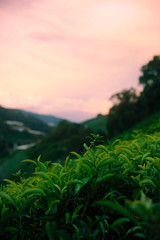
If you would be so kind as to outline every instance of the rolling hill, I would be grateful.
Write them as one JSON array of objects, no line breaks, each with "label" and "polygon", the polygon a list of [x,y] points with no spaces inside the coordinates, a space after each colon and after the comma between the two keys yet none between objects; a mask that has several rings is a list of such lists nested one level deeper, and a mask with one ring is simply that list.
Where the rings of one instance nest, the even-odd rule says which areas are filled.
[{"label": "rolling hill", "polygon": [[26,116],[32,116],[38,119],[39,119],[44,122],[50,126],[57,126],[60,121],[65,120],[60,118],[59,118],[52,115],[37,114],[32,112],[21,110],[20,111]]},{"label": "rolling hill", "polygon": [[0,120],[4,122],[9,120],[11,121],[15,121],[23,123],[23,124],[31,129],[48,133],[50,129],[50,127],[42,121],[33,116],[29,115],[25,115],[21,110],[14,109],[10,109],[2,107],[0,107]]},{"label": "rolling hill", "polygon": [[[149,240],[153,238],[158,240],[160,235],[160,197],[160,178],[159,174],[160,168],[160,113],[156,113],[144,121],[136,125],[131,129],[123,133],[123,138],[128,131],[127,138],[130,140],[120,140],[118,135],[115,141],[111,141],[107,144],[94,147],[94,142],[99,136],[93,134],[92,144],[84,144],[84,149],[82,153],[73,152],[67,157],[64,165],[59,164],[59,162],[50,162],[49,155],[46,162],[43,158],[23,161],[34,166],[34,173],[27,176],[20,170],[14,174],[15,180],[5,179],[0,191],[1,209],[1,229],[0,234],[3,239],[11,239],[23,236],[23,239],[44,239],[54,239],[52,238],[69,240],[76,239],[91,239],[95,240],[110,239],[144,239]],[[76,139],[86,128],[85,126],[73,124],[63,121],[58,127],[59,131],[47,136],[46,140],[51,143],[55,137],[55,144],[59,138],[60,151],[68,146],[68,142],[74,136],[71,147],[72,151],[76,151],[74,144]],[[45,140],[45,144],[39,148],[39,155],[42,150],[48,154],[48,149]],[[9,163],[3,166],[3,171],[8,170]],[[18,219],[22,227],[21,235],[19,227],[17,224]],[[52,145],[51,148],[57,150],[57,146]],[[80,145],[79,138],[77,144]],[[30,165],[26,166],[29,170]]]},{"label": "rolling hill", "polygon": [[0,157],[4,156],[12,150],[15,146],[27,144],[35,142],[45,134],[50,132],[51,128],[47,124],[33,116],[24,114],[19,110],[13,109],[9,109],[2,107],[0,107]]},{"label": "rolling hill", "polygon": [[102,134],[107,134],[107,127],[106,129],[107,121],[107,115],[103,115],[99,114],[97,117],[87,120],[81,123],[83,124],[93,131],[94,132],[100,132]]}]

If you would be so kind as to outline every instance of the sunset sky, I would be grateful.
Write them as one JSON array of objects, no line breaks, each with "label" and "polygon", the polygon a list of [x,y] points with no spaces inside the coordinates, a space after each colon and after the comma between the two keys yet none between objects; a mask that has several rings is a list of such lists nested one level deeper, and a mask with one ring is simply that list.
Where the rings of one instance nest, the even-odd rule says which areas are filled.
[{"label": "sunset sky", "polygon": [[132,87],[138,88],[138,78],[140,75],[140,68],[155,56],[160,54],[160,0],[0,0],[0,105],[11,108],[18,108],[44,114],[49,114],[64,118],[78,122],[95,116],[99,113],[106,114],[111,106],[110,98],[113,94],[125,89]]}]

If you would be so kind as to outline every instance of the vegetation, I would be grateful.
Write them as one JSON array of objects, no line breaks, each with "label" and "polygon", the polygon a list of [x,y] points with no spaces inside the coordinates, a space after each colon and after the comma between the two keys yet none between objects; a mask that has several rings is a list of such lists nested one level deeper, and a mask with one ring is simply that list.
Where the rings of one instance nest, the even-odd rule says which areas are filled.
[{"label": "vegetation", "polygon": [[131,141],[121,141],[117,140],[106,147],[103,145],[95,146],[95,142],[99,137],[94,134],[90,147],[84,144],[86,151],[82,156],[72,151],[72,156],[67,157],[64,166],[57,163],[46,162],[42,163],[39,157],[37,161],[29,160],[24,161],[29,162],[35,166],[35,171],[32,176],[26,179],[22,177],[20,171],[16,173],[17,181],[5,180],[6,185],[1,186],[0,197],[0,210],[1,214],[0,225],[0,235],[1,239],[65,239],[95,239],[99,240],[106,239],[159,239],[160,231],[160,177],[159,173],[160,169],[160,134],[152,135],[144,135]]},{"label": "vegetation", "polygon": [[5,141],[8,145],[9,146],[13,147],[14,144],[17,145],[15,144],[19,145],[28,144],[28,143],[36,141],[37,137],[37,136],[26,131],[21,132],[16,130],[13,130],[11,127],[4,123],[0,123],[0,139],[1,141]]},{"label": "vegetation", "polygon": [[7,120],[15,120],[23,123],[25,123],[23,124],[31,129],[33,129],[38,131],[47,132],[45,133],[49,132],[50,128],[49,126],[42,121],[34,117],[35,116],[26,115],[22,112],[20,110],[12,109],[7,109],[0,106],[0,120],[4,122]]},{"label": "vegetation", "polygon": [[9,156],[10,154],[13,150],[14,146],[18,145],[29,144],[29,143],[37,141],[37,136],[30,133],[26,131],[21,132],[13,129],[9,126],[3,121],[0,118],[0,165],[1,163],[3,158]]},{"label": "vegetation", "polygon": [[103,115],[99,114],[98,115],[96,118],[90,119],[86,121],[82,122],[82,124],[88,127],[92,132],[101,134],[102,135],[106,135],[107,133],[106,123],[107,121],[107,115]]},{"label": "vegetation", "polygon": [[113,95],[111,98],[115,102],[109,113],[107,123],[108,137],[112,137],[127,129],[140,121],[144,120],[149,116],[158,111],[160,111],[160,104],[159,106],[160,98],[160,56],[155,56],[150,62],[143,66],[141,70],[142,74],[139,79],[139,83],[143,86],[143,91],[137,96],[136,90],[132,88],[128,90],[124,90],[121,92]]},{"label": "vegetation", "polygon": [[111,99],[116,102],[115,103],[113,107],[110,110],[107,121],[108,137],[110,137],[114,136],[123,131],[129,128],[135,123],[137,122],[139,116],[137,115],[138,107],[137,108],[138,97],[137,97],[135,89],[132,88],[128,90],[123,90],[123,91],[112,96]]},{"label": "vegetation", "polygon": [[158,112],[147,118],[147,119],[136,124],[132,127],[116,136],[112,138],[112,141],[118,138],[122,140],[130,140],[135,138],[140,135],[147,134],[156,134],[160,132],[160,112]]},{"label": "vegetation", "polygon": [[[1,179],[8,177],[13,179],[12,173],[13,173],[21,168],[22,172],[26,172],[29,176],[34,170],[33,165],[29,163],[23,164],[21,162],[24,158],[28,158],[36,159],[40,153],[43,161],[51,160],[51,161],[64,163],[66,155],[73,149],[79,153],[83,152],[83,145],[84,141],[86,141],[86,137],[90,134],[91,130],[85,124],[81,124],[71,123],[67,121],[61,121],[57,127],[52,128],[51,133],[40,138],[34,135],[29,133],[26,131],[20,132],[12,129],[6,124],[2,120],[2,124],[0,124],[0,159]],[[13,151],[13,145],[16,143],[21,145],[31,143],[37,141],[37,144],[33,147],[26,150],[19,150]],[[96,127],[96,122],[98,123],[102,122],[105,127],[105,117],[100,115],[97,119],[93,120]],[[97,125],[97,129],[101,126]],[[89,143],[89,140],[86,142]]]},{"label": "vegetation", "polygon": [[50,115],[46,115],[38,114],[22,110],[20,111],[25,115],[29,116],[33,116],[38,119],[39,119],[44,122],[51,125],[55,126],[59,124],[57,123],[61,123],[59,122],[63,120],[63,119],[55,117],[55,116]]},{"label": "vegetation", "polygon": [[[99,116],[92,121],[88,121],[83,124],[77,124],[63,121],[47,135],[37,145],[26,152],[20,151],[8,152],[10,159],[5,158],[5,151],[10,151],[3,138],[0,138],[1,170],[1,176],[4,177],[3,172],[8,171],[8,175],[17,169],[21,168],[10,180],[6,178],[0,188],[0,239],[9,240],[32,240],[36,239],[43,240],[103,240],[107,239],[116,240],[139,239],[152,240],[158,240],[160,235],[160,111],[159,103],[160,85],[160,57],[155,57],[148,64],[142,67],[142,75],[139,82],[145,87],[139,96],[133,88],[115,94],[112,98],[114,104],[107,118],[108,134],[110,138],[116,135],[116,139],[108,140],[107,145],[98,145],[102,140],[98,133],[92,134],[86,139],[90,132],[88,126],[97,132],[99,121],[102,125],[101,130],[104,126],[104,116]],[[3,135],[8,132],[8,126],[3,125],[4,121],[0,118]],[[19,157],[23,159],[29,155],[33,158],[24,160],[20,167]],[[85,140],[89,141],[83,145]],[[39,154],[43,155],[37,158]],[[70,151],[70,155],[66,156]]]},{"label": "vegetation", "polygon": [[[63,164],[67,155],[74,149],[77,153],[81,154],[83,150],[83,144],[85,140],[88,145],[90,140],[85,138],[91,133],[91,131],[94,133],[100,133],[101,135],[106,136],[104,132],[105,130],[106,124],[106,116],[101,115],[94,119],[89,120],[81,124],[68,122],[69,121],[64,120],[59,123],[57,127],[53,128],[51,133],[47,135],[37,144],[31,148],[27,149],[27,154],[30,158],[35,159],[41,154],[42,160],[42,161],[46,161],[49,160]],[[31,164],[27,164],[30,166],[30,170],[31,168]],[[105,137],[103,138],[105,141]]]},{"label": "vegetation", "polygon": [[[32,116],[27,116],[19,110],[12,109],[8,109],[1,107],[0,108],[0,164],[3,160],[3,158],[8,157],[8,159],[11,152],[12,152],[15,146],[19,145],[23,145],[35,142],[41,138],[41,135],[35,134],[28,130],[37,130],[45,134],[51,130],[51,128],[46,124],[40,120]],[[11,125],[7,124],[8,119],[10,121],[14,121],[19,122],[20,126],[22,125],[23,127],[22,129],[18,130],[18,126],[17,129]]]},{"label": "vegetation", "polygon": [[[1,183],[4,178],[14,178],[14,176],[13,174],[19,170],[19,169],[27,167],[27,163],[23,163],[22,160],[27,159],[27,155],[26,151],[22,150],[15,150],[13,151],[7,155],[3,157],[1,157],[0,164],[0,181]],[[28,170],[27,168],[28,172],[29,172],[29,167]]]},{"label": "vegetation", "polygon": [[148,115],[160,110],[160,104],[159,106],[160,98],[160,56],[154,56],[152,60],[141,68],[142,75],[141,75],[139,79],[139,83],[144,87],[143,91],[140,97],[140,102],[144,109],[143,111],[143,113],[145,109],[145,114]]},{"label": "vegetation", "polygon": [[67,154],[73,149],[79,153],[83,152],[83,144],[86,138],[90,133],[90,130],[83,125],[75,123],[71,123],[65,120],[61,121],[57,127],[53,129],[51,133],[45,136],[42,141],[35,146],[31,148],[27,151],[30,158],[36,159],[37,158],[39,154],[41,154],[43,161],[52,160],[57,161],[63,163]]}]

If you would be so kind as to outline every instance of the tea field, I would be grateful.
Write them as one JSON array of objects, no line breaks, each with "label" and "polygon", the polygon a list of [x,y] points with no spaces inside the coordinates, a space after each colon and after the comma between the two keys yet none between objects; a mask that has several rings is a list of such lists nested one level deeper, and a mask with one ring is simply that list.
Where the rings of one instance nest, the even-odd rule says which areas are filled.
[{"label": "tea field", "polygon": [[35,161],[30,159],[23,161],[32,164],[36,168],[31,177],[26,178],[22,176],[20,170],[16,175],[15,180],[4,179],[4,183],[1,187],[0,192],[0,210],[1,214],[0,225],[0,239],[38,239],[61,240],[94,239],[100,240],[111,239],[151,239],[158,240],[160,235],[160,133],[156,131],[150,135],[142,133],[136,132],[132,136],[132,140],[122,140],[118,139],[110,142],[107,146],[95,144],[99,141],[99,136],[92,134],[90,145],[84,144],[85,153],[81,154],[73,152],[67,157],[64,166],[48,161],[42,162],[40,157]]}]

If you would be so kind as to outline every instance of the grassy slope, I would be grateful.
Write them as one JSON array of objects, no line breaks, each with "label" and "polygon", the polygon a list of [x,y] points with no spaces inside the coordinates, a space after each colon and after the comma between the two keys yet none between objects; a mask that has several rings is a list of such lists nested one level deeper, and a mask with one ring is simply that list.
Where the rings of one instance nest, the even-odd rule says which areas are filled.
[{"label": "grassy slope", "polygon": [[95,132],[100,131],[105,134],[107,134],[106,121],[107,123],[107,115],[101,115],[95,118],[91,119],[90,119],[86,121],[82,122],[84,124],[88,126],[88,128],[89,128],[93,131]]},{"label": "grassy slope", "polygon": [[0,140],[4,140],[8,143],[14,143],[12,144],[16,143],[21,145],[26,144],[33,142],[35,142],[37,140],[37,136],[26,131],[20,132],[16,130],[14,130],[6,124],[4,122],[0,121]]},{"label": "grassy slope", "polygon": [[27,157],[26,151],[22,150],[16,150],[10,154],[11,155],[0,159],[0,180],[1,180],[5,178],[11,178],[12,174],[14,173],[26,165],[26,163],[22,163],[22,160],[26,159]]},{"label": "grassy slope", "polygon": [[8,177],[11,177],[12,172],[14,172],[21,168],[24,164],[23,165],[20,161],[26,158],[27,158],[26,152],[24,151],[15,151],[8,155],[4,154],[3,153],[2,151],[5,145],[7,153],[9,153],[11,148],[16,144],[21,145],[28,144],[37,141],[38,138],[39,140],[39,136],[30,133],[26,131],[20,132],[16,130],[14,130],[4,122],[7,120],[13,120],[23,122],[25,126],[26,126],[34,130],[37,130],[47,132],[50,130],[50,127],[46,124],[40,120],[32,116],[26,116],[19,110],[11,109],[7,109],[0,106],[0,148],[0,179]]},{"label": "grassy slope", "polygon": [[37,135],[32,134],[30,133],[26,130],[21,132],[22,131],[13,130],[12,127],[6,124],[6,120],[17,121],[21,122],[27,127],[33,130],[37,130],[46,133],[48,133],[51,129],[49,126],[42,121],[32,116],[27,116],[23,114],[20,110],[10,109],[4,108],[0,106],[0,141],[5,141],[6,143],[14,145],[15,144],[21,145],[26,144],[33,142],[35,142],[37,139]]},{"label": "grassy slope", "polygon": [[151,116],[153,117],[142,124],[142,129],[145,126],[152,129],[156,132],[153,136],[145,137],[146,136],[138,137],[132,141],[122,141],[114,142],[106,147],[102,145],[92,149],[85,146],[87,151],[81,156],[77,155],[74,157],[68,158],[64,166],[55,163],[47,167],[47,162],[43,163],[39,161],[33,163],[36,167],[36,171],[34,175],[28,179],[21,180],[16,183],[10,181],[3,187],[0,196],[1,224],[0,239],[33,239],[61,239],[66,240],[85,239],[100,240],[109,239],[114,240],[121,239],[134,239],[159,240],[160,232],[160,178],[159,174],[160,168],[160,145],[159,141],[160,135],[154,127],[157,116]]},{"label": "grassy slope", "polygon": [[131,128],[127,130],[115,137],[113,138],[115,139],[119,138],[127,140],[127,139],[131,139],[135,137],[136,135],[147,134],[159,133],[160,131],[160,112],[158,112],[149,117],[145,120],[135,125]]},{"label": "grassy slope", "polygon": [[[130,129],[115,137],[114,139],[120,138],[125,140],[129,139],[133,139],[136,135],[141,134],[151,134],[160,132],[160,112],[157,113],[148,118],[144,121],[137,124]],[[0,169],[0,178],[9,178],[13,172],[17,171],[21,168],[28,172],[27,168],[33,167],[29,165],[27,166],[23,162],[22,164],[21,160],[26,159],[27,155],[26,151],[19,150],[13,152],[10,156],[5,158],[1,158],[0,163],[1,164]],[[44,154],[45,150],[48,154],[48,158],[47,160],[51,160],[50,156],[51,152],[57,151],[53,154],[57,154],[64,151],[64,149],[61,150],[57,148],[53,148],[54,143],[51,144],[51,138],[48,138],[48,142],[42,142],[41,147],[41,151],[39,147],[37,150],[37,156],[43,152]],[[91,126],[93,131],[95,131],[93,129],[98,129],[98,123],[102,122],[104,124],[106,116],[102,116],[102,117],[97,118],[86,121],[87,124]],[[74,147],[73,146],[73,151],[75,151]]]},{"label": "grassy slope", "polygon": [[27,151],[30,157],[36,159],[40,153],[43,161],[49,160],[54,161],[58,161],[58,163],[61,159],[62,161],[63,162],[68,154],[73,150],[79,152],[83,151],[83,144],[86,139],[86,137],[90,134],[89,130],[82,125],[81,124],[66,122],[68,121],[63,121],[49,134],[45,136],[40,143],[39,143],[35,146],[31,148]]}]

